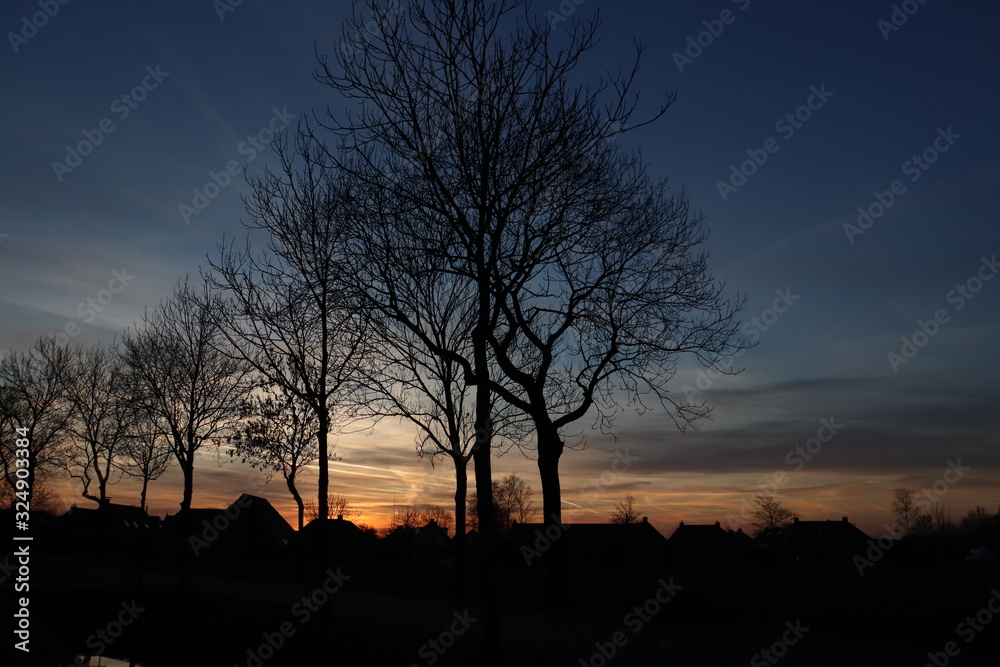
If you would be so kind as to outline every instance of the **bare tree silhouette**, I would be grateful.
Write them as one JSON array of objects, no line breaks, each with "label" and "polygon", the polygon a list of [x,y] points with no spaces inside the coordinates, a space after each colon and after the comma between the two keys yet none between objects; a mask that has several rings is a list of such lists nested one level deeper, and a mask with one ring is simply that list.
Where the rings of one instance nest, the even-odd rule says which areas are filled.
[{"label": "bare tree silhouette", "polygon": [[635,506],[635,498],[629,493],[622,502],[617,503],[615,509],[610,518],[610,523],[622,525],[632,525],[639,522],[639,513]]},{"label": "bare tree silhouette", "polygon": [[303,529],[306,506],[297,486],[300,472],[314,462],[318,455],[316,432],[318,427],[318,419],[313,411],[299,399],[283,388],[270,388],[262,395],[255,396],[245,404],[245,414],[247,418],[227,441],[231,447],[230,454],[238,457],[255,468],[271,474],[279,472],[297,506],[298,529]]},{"label": "bare tree silhouette", "polygon": [[[210,259],[211,273],[206,277],[214,291],[226,295],[230,307],[214,311],[217,323],[229,343],[263,378],[265,384],[279,387],[311,409],[317,418],[316,436],[319,462],[317,496],[319,516],[328,519],[330,432],[349,421],[358,403],[351,395],[365,359],[365,343],[369,328],[341,277],[346,272],[343,213],[350,196],[323,150],[299,135],[293,148],[281,137],[275,143],[280,169],[251,180],[251,193],[245,201],[250,218],[245,250],[237,250],[233,244],[220,246],[217,259]],[[252,232],[264,234],[260,248],[252,246]]]},{"label": "bare tree silhouette", "polygon": [[185,280],[177,286],[172,297],[164,301],[153,311],[144,313],[140,326],[123,334],[121,355],[130,369],[133,398],[146,413],[156,416],[154,423],[162,428],[183,475],[182,511],[192,508],[193,474],[198,451],[207,443],[219,443],[236,424],[249,386],[249,369],[242,360],[221,351],[222,335],[212,312],[223,309],[221,301],[204,290],[198,295]]},{"label": "bare tree silhouette", "polygon": [[[487,435],[495,395],[529,415],[535,428],[545,524],[561,524],[560,458],[565,449],[564,429],[593,411],[606,430],[623,402],[647,409],[647,398],[662,404],[680,428],[708,412],[706,406],[681,403],[667,389],[680,355],[689,354],[710,367],[739,349],[737,317],[741,302],[730,303],[707,271],[706,258],[696,251],[705,236],[699,216],[689,210],[685,196],[669,196],[665,183],[650,182],[640,156],[624,154],[611,140],[665,114],[672,97],[649,119],[634,123],[632,87],[637,69],[592,88],[574,88],[569,82],[574,69],[596,41],[597,21],[575,24],[559,49],[548,26],[531,15],[521,0],[459,2],[414,2],[407,12],[382,17],[380,30],[355,51],[338,53],[335,69],[323,58],[318,79],[359,103],[359,114],[322,121],[337,136],[344,151],[330,155],[356,182],[364,210],[355,245],[360,251],[356,269],[374,310],[405,324],[434,352],[461,364],[466,381],[476,387],[477,430]],[[470,359],[438,347],[420,327],[405,291],[422,256],[436,259],[446,274],[469,285],[475,305]],[[478,498],[487,499],[492,489],[488,438],[474,455]],[[564,544],[559,540],[547,556],[555,595],[567,591]],[[495,532],[490,515],[479,518],[486,544]]]},{"label": "bare tree silhouette", "polygon": [[149,484],[157,479],[168,469],[175,458],[172,449],[169,436],[165,435],[166,429],[156,426],[156,415],[142,415],[134,433],[125,442],[118,464],[123,472],[129,477],[141,481],[140,507],[145,513],[147,510],[147,495]]},{"label": "bare tree silhouette", "polygon": [[781,502],[769,494],[756,494],[753,498],[750,513],[755,536],[784,527],[798,515],[784,506]]},{"label": "bare tree silhouette", "polygon": [[[134,435],[140,419],[139,412],[129,399],[126,379],[127,367],[117,354],[102,347],[93,347],[88,349],[78,348],[73,351],[71,378],[67,385],[67,399],[72,408],[72,416],[67,426],[72,446],[67,462],[67,470],[71,478],[79,480],[82,486],[82,496],[103,506],[108,504],[107,487],[121,479],[124,473],[119,460],[126,445]],[[90,489],[96,482],[96,496]]]},{"label": "bare tree silhouette", "polygon": [[[29,503],[37,478],[41,479],[65,468],[67,454],[66,441],[66,430],[72,411],[65,395],[71,378],[73,354],[68,348],[59,345],[54,337],[48,336],[38,339],[27,352],[11,352],[0,360],[0,463],[5,481],[11,488],[24,493]],[[17,451],[27,449],[27,474],[23,478],[17,475],[17,460],[26,458]],[[17,479],[23,479],[25,484],[18,486]]]}]

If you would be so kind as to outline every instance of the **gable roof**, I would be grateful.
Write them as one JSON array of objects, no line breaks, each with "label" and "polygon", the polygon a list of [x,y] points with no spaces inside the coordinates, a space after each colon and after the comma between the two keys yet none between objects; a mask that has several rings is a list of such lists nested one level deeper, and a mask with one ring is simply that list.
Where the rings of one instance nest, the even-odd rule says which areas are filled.
[{"label": "gable roof", "polygon": [[780,530],[774,538],[775,543],[828,542],[853,543],[867,543],[871,538],[866,534],[848,521],[847,517],[843,517],[841,521],[828,520],[824,521],[803,521],[796,518]]}]

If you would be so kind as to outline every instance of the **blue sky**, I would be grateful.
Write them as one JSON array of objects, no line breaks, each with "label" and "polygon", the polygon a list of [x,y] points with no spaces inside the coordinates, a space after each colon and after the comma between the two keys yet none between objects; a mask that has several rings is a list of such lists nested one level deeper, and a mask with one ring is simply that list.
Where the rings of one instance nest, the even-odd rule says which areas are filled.
[{"label": "blue sky", "polygon": [[[889,517],[889,489],[899,485],[929,489],[958,458],[971,469],[939,499],[957,516],[978,503],[994,508],[1000,500],[999,380],[1000,286],[993,259],[1000,251],[995,195],[1000,181],[997,126],[1000,7],[978,1],[899,3],[854,1],[824,4],[743,0],[611,3],[534,2],[538,16],[585,18],[601,13],[600,41],[577,74],[583,83],[632,63],[635,39],[645,44],[637,85],[641,117],[675,90],[678,98],[660,121],[623,136],[622,147],[641,150],[651,173],[684,190],[709,227],[710,267],[733,294],[747,293],[746,331],[759,345],[740,357],[741,376],[699,379],[697,366],[684,364],[675,379],[677,392],[698,391],[715,407],[715,416],[695,432],[679,435],[661,414],[621,415],[617,442],[588,430],[588,449],[568,452],[563,461],[567,506],[578,520],[602,520],[626,492],[668,534],[677,521],[722,521],[767,480],[780,498],[808,519],[849,517],[873,534]],[[73,343],[109,342],[186,274],[195,274],[222,237],[241,233],[243,177],[225,174],[228,164],[259,174],[272,155],[255,147],[273,129],[325,108],[343,109],[346,101],[314,81],[315,49],[330,54],[339,46],[348,3],[244,1],[234,7],[207,1],[195,3],[53,3],[43,20],[43,2],[7,2],[0,13],[5,98],[0,237],[0,352],[29,345],[39,334],[61,333]],[[408,428],[383,423],[372,434],[342,435],[330,478],[377,522],[393,501],[448,505],[451,477],[446,467],[417,462]],[[263,490],[255,476],[209,454],[195,486],[195,504],[221,506],[245,491],[261,493],[284,507],[290,501],[277,482]],[[800,469],[794,450],[816,436],[824,418],[843,425]],[[154,512],[174,512],[180,493],[169,477],[154,486]],[[514,452],[496,461],[500,473],[515,470],[535,482],[533,464]],[[628,448],[633,462],[610,473],[616,454]],[[859,227],[859,206],[874,216]],[[180,207],[206,204],[196,215]]]}]

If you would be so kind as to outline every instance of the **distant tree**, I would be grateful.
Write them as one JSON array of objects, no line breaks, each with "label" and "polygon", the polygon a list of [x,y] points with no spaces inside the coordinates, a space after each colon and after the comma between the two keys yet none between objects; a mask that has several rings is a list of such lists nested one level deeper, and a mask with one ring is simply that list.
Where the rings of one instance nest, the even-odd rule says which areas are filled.
[{"label": "distant tree", "polygon": [[917,505],[914,497],[916,493],[911,489],[901,487],[897,487],[892,490],[893,495],[892,500],[892,510],[898,522],[908,536],[911,532],[912,528],[915,522],[921,514],[921,510]]},{"label": "distant tree", "polygon": [[638,523],[640,519],[639,513],[635,506],[635,499],[631,494],[627,494],[623,502],[616,503],[616,507],[610,518],[610,524],[631,525]]},{"label": "distant tree", "polygon": [[911,527],[911,534],[918,535],[947,535],[955,532],[956,528],[951,518],[950,512],[942,505],[934,504],[929,507],[929,509],[918,511],[915,519],[913,519]]},{"label": "distant tree", "polygon": [[[35,477],[30,500],[30,507],[32,511],[45,513],[54,516],[62,513],[64,505],[60,496],[52,487],[55,477],[50,473],[43,473],[43,475]],[[0,482],[0,509],[15,509],[15,503],[23,501],[15,493],[15,489],[11,487],[5,482]]]},{"label": "distant tree", "polygon": [[224,307],[220,299],[205,292],[198,294],[185,281],[176,288],[173,296],[159,305],[152,313],[146,311],[138,328],[126,332],[122,340],[121,355],[131,371],[128,376],[133,383],[129,388],[138,406],[148,414],[167,437],[183,476],[182,510],[190,510],[193,491],[193,475],[197,454],[206,443],[218,444],[237,425],[249,387],[249,369],[243,360],[222,350],[224,340],[214,315]]},{"label": "distant tree", "polygon": [[147,496],[149,484],[159,478],[170,466],[175,458],[172,449],[169,436],[164,434],[164,429],[155,427],[149,416],[144,416],[139,422],[134,433],[126,440],[118,463],[123,473],[133,479],[139,480],[141,485],[140,494],[140,506],[143,511],[147,511]]},{"label": "distant tree", "polygon": [[1000,511],[996,514],[991,514],[986,508],[977,505],[974,509],[969,510],[967,514],[961,519],[960,528],[964,534],[972,536],[979,536],[993,531],[1000,527]]},{"label": "distant tree", "polygon": [[[47,478],[65,469],[68,453],[67,449],[66,430],[72,414],[72,406],[66,399],[67,388],[72,380],[73,353],[69,349],[58,344],[53,336],[39,338],[27,352],[13,351],[0,360],[0,472],[9,487],[25,494],[29,501],[36,489],[35,480]],[[18,477],[18,460],[27,460],[27,476]],[[18,450],[27,450],[27,459],[20,455]],[[19,478],[26,483],[18,487]]]},{"label": "distant tree", "polygon": [[768,531],[779,529],[790,523],[793,519],[797,518],[797,514],[783,506],[780,501],[768,494],[756,494],[752,500],[752,507],[750,513],[753,520],[751,524],[754,528],[754,535],[758,536]]},{"label": "distant tree", "polygon": [[[82,496],[104,507],[109,501],[107,493],[108,486],[118,481],[124,473],[120,460],[128,443],[135,435],[142,415],[132,401],[127,388],[127,367],[116,353],[100,347],[87,349],[78,348],[73,351],[71,378],[67,385],[67,399],[72,408],[72,415],[67,427],[71,448],[67,463],[67,470],[71,478],[79,481],[82,486]],[[96,484],[96,495],[92,489],[92,484]]]},{"label": "distant tree", "polygon": [[298,398],[282,387],[270,387],[246,403],[245,414],[247,418],[227,441],[231,445],[230,455],[241,458],[243,462],[269,474],[280,474],[297,507],[298,529],[303,529],[306,506],[297,486],[299,474],[316,460],[318,453],[316,435],[318,420],[314,412]]},{"label": "distant tree", "polygon": [[[536,511],[533,507],[532,495],[533,491],[516,472],[508,475],[500,480],[492,482],[493,492],[493,514],[503,536],[507,536],[515,522],[520,523],[530,523],[535,515]],[[469,501],[468,516],[470,526],[475,529],[478,524],[477,520],[481,513],[479,505],[478,495],[474,490]]]},{"label": "distant tree", "polygon": [[452,513],[445,509],[437,506],[426,508],[421,511],[421,522],[425,525],[432,520],[440,527],[447,531],[451,530],[453,522],[453,517]]},{"label": "distant tree", "polygon": [[331,516],[338,517],[342,517],[347,520],[353,520],[361,516],[361,511],[356,508],[348,496],[341,494],[332,494],[329,498],[329,505]]},{"label": "distant tree", "polygon": [[413,506],[397,506],[385,530],[386,535],[397,533],[415,534],[421,526],[421,511],[417,508]]}]

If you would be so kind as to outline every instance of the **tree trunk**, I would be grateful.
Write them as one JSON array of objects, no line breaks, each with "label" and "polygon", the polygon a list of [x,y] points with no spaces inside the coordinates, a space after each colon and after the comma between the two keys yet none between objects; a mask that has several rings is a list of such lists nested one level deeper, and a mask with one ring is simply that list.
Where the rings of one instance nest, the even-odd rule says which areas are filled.
[{"label": "tree trunk", "polygon": [[147,512],[147,506],[146,501],[147,495],[147,491],[149,480],[149,475],[144,474],[142,478],[142,484],[140,498],[140,507],[143,512]]},{"label": "tree trunk", "polygon": [[193,493],[193,456],[191,461],[182,458],[179,462],[182,469],[184,486],[181,504],[181,509],[185,511],[191,509]]},{"label": "tree trunk", "polygon": [[295,485],[295,474],[286,475],[286,485],[297,505],[298,529],[300,531],[302,530],[304,523],[304,502]]},{"label": "tree trunk", "polygon": [[477,324],[472,333],[472,342],[476,383],[476,410],[475,425],[476,441],[473,447],[473,457],[477,498],[477,518],[480,530],[480,543],[479,566],[483,616],[484,664],[491,664],[496,658],[499,645],[499,619],[494,578],[494,560],[499,544],[496,517],[493,506],[491,446],[493,426],[492,394],[490,384],[490,363],[488,354],[491,301],[490,279],[485,264],[485,250],[479,238],[480,246],[477,250],[476,262],[478,289]]},{"label": "tree trunk", "polygon": [[561,491],[559,475],[559,463],[563,448],[563,443],[557,429],[547,420],[536,420],[538,461],[538,466],[542,488],[544,525],[545,535],[551,540],[551,545],[541,560],[546,563],[548,574],[548,587],[550,602],[561,603],[566,601],[569,594],[568,559],[568,548],[561,517]]},{"label": "tree trunk", "polygon": [[466,503],[468,482],[467,475],[467,464],[461,455],[453,457],[456,470],[455,515],[455,525],[456,529],[454,541],[454,547],[456,559],[455,572],[455,593],[459,595],[463,594],[465,589],[465,580],[468,558],[466,544]]},{"label": "tree trunk", "polygon": [[[329,414],[326,409],[321,409],[318,415],[318,449],[319,453],[318,492],[318,518],[326,520],[329,516],[329,500],[328,496],[329,478],[328,461],[329,463],[328,436],[330,423]],[[319,399],[326,401],[325,396]]]}]

